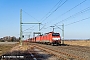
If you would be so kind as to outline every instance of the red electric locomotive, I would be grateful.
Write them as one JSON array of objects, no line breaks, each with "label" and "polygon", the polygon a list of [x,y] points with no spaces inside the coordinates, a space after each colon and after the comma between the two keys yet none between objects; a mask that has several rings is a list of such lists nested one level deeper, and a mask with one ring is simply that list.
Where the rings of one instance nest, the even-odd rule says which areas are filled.
[{"label": "red electric locomotive", "polygon": [[[56,45],[61,44],[61,38],[59,33],[49,32],[50,33],[46,33],[43,35],[38,36],[34,38],[33,38],[35,43],[36,42],[45,43],[48,44],[53,44],[51,45],[58,44]],[[33,40],[32,40],[32,41],[33,41]]]}]

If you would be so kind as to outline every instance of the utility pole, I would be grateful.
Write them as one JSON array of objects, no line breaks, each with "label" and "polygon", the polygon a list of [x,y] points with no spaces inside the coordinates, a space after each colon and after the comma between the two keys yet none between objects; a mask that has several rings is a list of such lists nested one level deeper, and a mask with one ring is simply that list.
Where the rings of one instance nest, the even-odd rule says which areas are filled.
[{"label": "utility pole", "polygon": [[22,9],[20,9],[20,46],[22,46],[22,37],[23,39],[22,34],[22,24],[39,24],[39,32],[40,30],[40,24],[42,23],[22,23]]},{"label": "utility pole", "polygon": [[40,30],[40,24],[42,23],[39,23],[39,32]]},{"label": "utility pole", "polygon": [[62,24],[62,44],[64,44],[64,24]]},{"label": "utility pole", "polygon": [[22,46],[22,8],[20,11],[20,46]]}]

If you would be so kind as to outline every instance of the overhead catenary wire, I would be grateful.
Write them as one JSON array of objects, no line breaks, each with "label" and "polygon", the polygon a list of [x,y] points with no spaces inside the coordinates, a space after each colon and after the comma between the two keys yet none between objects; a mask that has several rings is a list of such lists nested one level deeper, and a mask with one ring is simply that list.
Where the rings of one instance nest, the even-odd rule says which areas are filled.
[{"label": "overhead catenary wire", "polygon": [[42,22],[46,20],[48,18],[56,11],[65,4],[68,0],[65,0],[64,2],[53,11],[45,18]]},{"label": "overhead catenary wire", "polygon": [[67,11],[55,18],[55,21],[57,17],[58,18],[59,16],[59,18],[67,13],[71,11],[82,4],[88,0],[85,0],[83,1],[78,4]]},{"label": "overhead catenary wire", "polygon": [[86,12],[90,10],[90,7],[88,7],[84,9],[79,12],[72,15],[62,20],[55,24],[58,24],[62,22],[67,21],[69,19],[78,15]]},{"label": "overhead catenary wire", "polygon": [[24,30],[23,31],[23,32],[29,30],[31,30],[32,27],[35,27],[33,26],[28,28]]},{"label": "overhead catenary wire", "polygon": [[[39,22],[39,20],[32,16],[28,13],[26,12],[27,11],[21,10],[25,13],[38,22]],[[31,27],[26,29],[23,31],[23,32],[27,30],[31,29]],[[33,25],[32,27],[34,27]],[[33,28],[32,30],[34,30]]]},{"label": "overhead catenary wire", "polygon": [[85,20],[90,19],[90,17],[89,17],[82,19],[71,23],[64,25],[66,26],[77,23]]},{"label": "overhead catenary wire", "polygon": [[[26,11],[22,10],[22,11],[31,17],[35,20],[37,20],[39,22],[36,18],[32,16],[28,13]],[[63,0],[59,0],[59,2],[50,10],[54,9],[55,6],[59,4],[61,4],[59,3]],[[31,29],[29,28],[27,29],[23,31],[25,31]],[[50,13],[50,12],[49,11],[49,13]],[[43,25],[43,24],[42,23],[42,25]]]},{"label": "overhead catenary wire", "polygon": [[38,22],[39,22],[39,20],[32,16],[28,13],[26,12],[27,11],[21,10],[25,13]]},{"label": "overhead catenary wire", "polygon": [[[60,15],[53,20],[51,20],[50,19],[50,23],[55,20],[56,20],[56,18],[58,18],[59,16],[59,18],[67,13],[71,11],[85,2],[87,1],[85,0],[83,0],[83,1],[73,7],[67,11]],[[46,24],[49,23],[48,21],[47,23],[46,22],[42,28],[46,26]],[[56,24],[57,24],[57,23],[56,22]]]},{"label": "overhead catenary wire", "polygon": [[[70,10],[68,10],[68,12],[74,9],[74,8]],[[85,0],[82,2],[87,1]],[[66,13],[65,12],[65,14],[66,14]]]},{"label": "overhead catenary wire", "polygon": [[[59,0],[51,10],[40,20],[42,21],[48,14],[52,13],[51,12],[56,6],[61,4],[62,0]],[[44,25],[40,30],[41,30],[45,27],[44,26],[46,26],[46,22],[45,24],[40,24],[43,25]]]},{"label": "overhead catenary wire", "polygon": [[49,14],[50,14],[53,9],[59,4],[63,1],[61,0],[59,0],[51,10],[41,19],[41,21]]},{"label": "overhead catenary wire", "polygon": [[[62,0],[59,0],[59,1],[50,11],[52,11],[54,8],[56,6],[62,2]],[[38,21],[39,22],[36,18],[32,17],[31,15],[24,11],[24,12],[34,19]],[[41,19],[41,20],[47,15],[51,12],[49,12]],[[43,25],[42,23],[41,25]],[[29,29],[29,28],[28,27],[28,29]]]},{"label": "overhead catenary wire", "polygon": [[[84,9],[79,12],[76,13],[66,18],[55,24],[53,25],[55,25],[68,20],[68,19],[76,17],[76,16],[86,12],[90,10],[90,7],[88,7]],[[42,27],[43,28],[44,28],[48,22]]]},{"label": "overhead catenary wire", "polygon": [[[32,16],[28,13],[26,11],[22,10],[22,11],[31,17],[35,20],[39,22],[39,20]],[[61,4],[59,3],[63,0],[60,0],[51,10],[58,4]],[[31,29],[29,28],[25,29],[27,30],[23,30],[25,31]],[[42,23],[41,25],[43,25]],[[50,12],[49,11],[49,13],[50,13]],[[34,26],[33,25],[33,27],[34,27]]]},{"label": "overhead catenary wire", "polygon": [[[50,15],[47,16],[42,22],[45,21],[47,18],[50,17],[50,15],[52,15],[55,11],[57,11],[59,7],[59,8],[62,7],[68,0],[65,0],[62,4],[61,3],[59,3],[60,6],[57,7],[53,12],[52,11]],[[43,29],[46,26],[46,22],[44,25],[41,29]],[[60,2],[60,1],[59,1]],[[62,2],[62,1],[61,2]],[[61,5],[60,4],[61,4]],[[48,23],[48,22],[47,23]]]}]

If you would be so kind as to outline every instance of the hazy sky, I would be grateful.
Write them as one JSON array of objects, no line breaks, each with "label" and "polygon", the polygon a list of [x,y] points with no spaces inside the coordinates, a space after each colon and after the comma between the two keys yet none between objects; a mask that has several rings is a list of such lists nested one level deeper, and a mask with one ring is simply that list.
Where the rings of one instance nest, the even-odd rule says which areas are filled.
[{"label": "hazy sky", "polygon": [[[20,27],[20,9],[22,9],[22,21],[25,22],[40,22],[42,23],[41,27],[42,29],[41,32],[44,33],[52,31],[52,28],[49,26],[54,26],[54,24],[55,24],[61,28],[63,27],[58,25],[62,25],[64,22],[64,35],[65,39],[78,38],[82,39],[89,38],[90,38],[90,0],[0,0],[0,37],[9,36],[14,36],[19,37]],[[37,32],[38,30],[38,25],[28,24],[30,25],[23,25],[23,27],[22,27],[24,32],[23,32],[23,35],[25,35],[25,38],[28,38],[28,35],[33,32]],[[62,37],[62,30],[61,30],[56,27],[55,28],[55,32],[59,32],[61,35]],[[73,22],[77,22],[78,23],[74,23],[73,25]],[[26,33],[25,32],[29,32],[29,33]],[[69,24],[71,25],[66,25]],[[43,27],[44,25],[44,28],[42,28]],[[80,21],[78,22],[76,21]]]}]

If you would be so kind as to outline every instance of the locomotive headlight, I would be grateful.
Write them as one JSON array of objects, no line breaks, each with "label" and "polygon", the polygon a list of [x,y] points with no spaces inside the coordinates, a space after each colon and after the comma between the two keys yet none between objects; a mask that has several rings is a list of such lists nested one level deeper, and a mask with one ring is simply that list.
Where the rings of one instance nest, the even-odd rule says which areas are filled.
[{"label": "locomotive headlight", "polygon": [[54,40],[60,40],[60,38],[51,38]]}]

